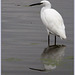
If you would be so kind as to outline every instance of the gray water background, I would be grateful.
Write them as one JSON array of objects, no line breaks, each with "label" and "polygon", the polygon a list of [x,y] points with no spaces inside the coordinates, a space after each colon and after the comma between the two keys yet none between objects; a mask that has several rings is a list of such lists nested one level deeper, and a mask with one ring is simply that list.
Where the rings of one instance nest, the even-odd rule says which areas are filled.
[{"label": "gray water background", "polygon": [[[42,61],[40,59],[43,52],[46,47],[47,49],[47,33],[45,27],[42,22],[40,18],[40,11],[42,6],[30,7],[25,6],[33,3],[40,2],[40,0],[2,0],[2,26],[1,24],[2,30],[2,63],[2,75],[73,75],[73,64],[74,46],[74,19],[73,0],[50,0],[51,4],[52,4],[52,8],[56,9],[62,16],[63,17],[66,29],[67,39],[65,40],[61,40],[58,36],[57,39],[57,43],[58,45],[62,45],[62,44],[66,46],[64,53],[64,56],[61,63],[62,63],[61,65],[57,65],[56,69],[48,71],[43,72],[29,69],[29,67],[41,69],[45,69],[44,68]],[[51,43],[53,46],[53,42],[54,38],[52,34],[51,39]]]}]

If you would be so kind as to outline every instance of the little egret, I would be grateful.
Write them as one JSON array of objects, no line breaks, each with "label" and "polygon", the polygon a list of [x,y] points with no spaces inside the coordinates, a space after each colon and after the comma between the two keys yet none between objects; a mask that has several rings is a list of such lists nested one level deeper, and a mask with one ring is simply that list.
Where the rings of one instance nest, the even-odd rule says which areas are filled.
[{"label": "little egret", "polygon": [[46,27],[48,34],[48,47],[50,43],[50,34],[54,34],[55,35],[55,39],[54,43],[56,46],[56,36],[58,36],[62,39],[66,39],[66,35],[65,30],[64,22],[62,17],[55,9],[51,8],[51,3],[47,0],[42,0],[40,3],[32,4],[28,6],[42,5],[43,5],[42,9],[41,10],[41,17],[42,21]]}]

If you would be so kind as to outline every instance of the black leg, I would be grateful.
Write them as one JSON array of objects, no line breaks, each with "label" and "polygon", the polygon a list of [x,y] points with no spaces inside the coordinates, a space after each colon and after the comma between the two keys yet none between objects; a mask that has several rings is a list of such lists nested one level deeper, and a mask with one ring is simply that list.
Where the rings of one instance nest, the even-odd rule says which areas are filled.
[{"label": "black leg", "polygon": [[50,34],[48,34],[48,47],[50,44]]},{"label": "black leg", "polygon": [[56,45],[56,34],[55,36],[55,40],[54,44]]}]

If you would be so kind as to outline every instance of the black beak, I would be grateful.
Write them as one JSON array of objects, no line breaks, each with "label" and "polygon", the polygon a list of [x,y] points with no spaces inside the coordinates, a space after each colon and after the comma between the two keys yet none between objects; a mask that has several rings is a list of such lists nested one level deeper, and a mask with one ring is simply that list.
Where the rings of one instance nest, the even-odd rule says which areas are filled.
[{"label": "black beak", "polygon": [[43,3],[37,3],[35,4],[28,5],[30,6],[41,5]]}]

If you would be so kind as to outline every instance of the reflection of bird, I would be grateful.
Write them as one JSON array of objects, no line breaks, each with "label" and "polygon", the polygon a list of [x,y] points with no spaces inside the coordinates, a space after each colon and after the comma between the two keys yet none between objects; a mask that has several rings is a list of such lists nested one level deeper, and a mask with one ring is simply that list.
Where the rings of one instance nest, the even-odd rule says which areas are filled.
[{"label": "reflection of bird", "polygon": [[37,5],[41,5],[41,4],[45,6],[41,9],[41,18],[43,22],[46,27],[48,34],[48,45],[50,44],[49,40],[50,41],[49,35],[50,37],[50,34],[54,34],[55,36],[55,46],[56,44],[56,35],[63,39],[66,39],[65,28],[64,23],[62,17],[56,10],[51,8],[51,3],[49,2],[50,1],[44,0],[39,3],[29,5],[32,6]]},{"label": "reflection of bird", "polygon": [[59,64],[59,63],[62,59],[62,58],[64,55],[65,46],[63,45],[52,45],[52,46],[45,48],[45,49],[42,54],[41,56],[42,60],[43,63],[46,70],[48,70],[55,69],[57,64],[58,66]]},{"label": "reflection of bird", "polygon": [[44,49],[43,53],[41,55],[41,60],[44,66],[44,69],[42,69],[30,68],[28,69],[39,71],[47,71],[48,69],[48,71],[52,69],[55,69],[58,64],[59,66],[59,63],[62,59],[64,55],[64,51],[66,46],[64,45],[53,45],[51,46],[50,46]]}]

